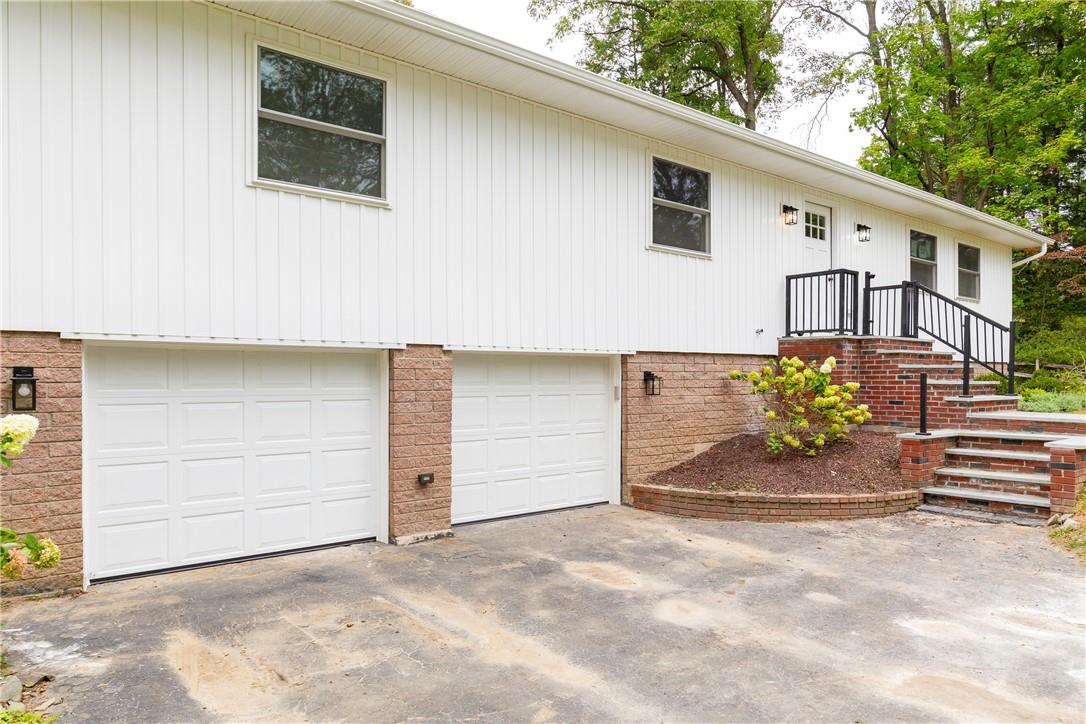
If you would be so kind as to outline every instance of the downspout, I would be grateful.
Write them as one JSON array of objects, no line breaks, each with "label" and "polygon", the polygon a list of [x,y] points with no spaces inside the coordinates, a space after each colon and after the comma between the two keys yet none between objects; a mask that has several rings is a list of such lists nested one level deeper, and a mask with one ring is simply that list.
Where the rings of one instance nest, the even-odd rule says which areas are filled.
[{"label": "downspout", "polygon": [[1041,250],[1037,253],[1021,260],[1017,262],[1012,263],[1011,268],[1012,270],[1035,260],[1043,256],[1047,253],[1050,242],[1046,241],[1042,243]]}]

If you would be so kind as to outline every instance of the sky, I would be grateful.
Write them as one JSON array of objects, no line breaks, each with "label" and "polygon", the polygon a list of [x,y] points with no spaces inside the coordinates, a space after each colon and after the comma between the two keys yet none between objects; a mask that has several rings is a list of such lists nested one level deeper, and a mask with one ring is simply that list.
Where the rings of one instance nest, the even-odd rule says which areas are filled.
[{"label": "sky", "polygon": [[[527,12],[527,0],[414,0],[414,7],[471,29],[570,64],[575,64],[582,45],[578,38],[568,38],[557,44],[549,44],[553,20],[536,21]],[[815,102],[789,107],[771,124],[760,123],[759,131],[778,139],[853,166],[868,140],[868,135],[861,130],[849,131],[849,112],[863,100],[857,93],[834,100],[830,105],[824,123],[809,137],[809,122],[817,107]],[[827,34],[811,42],[823,47],[840,49],[843,43],[854,44],[853,39],[844,34]]]}]

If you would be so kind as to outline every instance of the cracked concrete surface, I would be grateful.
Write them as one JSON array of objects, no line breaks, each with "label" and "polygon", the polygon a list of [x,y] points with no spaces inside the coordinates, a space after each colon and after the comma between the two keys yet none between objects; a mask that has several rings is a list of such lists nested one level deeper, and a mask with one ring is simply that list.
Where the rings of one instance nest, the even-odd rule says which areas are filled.
[{"label": "cracked concrete surface", "polygon": [[14,666],[56,675],[48,693],[66,721],[401,721],[405,720],[778,721],[1084,721],[1086,715],[1086,576],[1073,558],[1048,546],[1042,531],[911,514],[878,520],[799,524],[721,523],[670,518],[626,508],[603,506],[457,528],[456,537],[400,548],[368,544],[94,586],[83,596],[14,603],[5,610],[5,637]]}]

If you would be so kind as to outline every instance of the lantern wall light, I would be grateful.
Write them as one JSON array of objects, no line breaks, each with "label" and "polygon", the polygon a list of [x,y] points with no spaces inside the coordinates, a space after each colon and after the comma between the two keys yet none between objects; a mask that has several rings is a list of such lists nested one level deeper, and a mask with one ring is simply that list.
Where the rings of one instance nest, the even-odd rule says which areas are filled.
[{"label": "lantern wall light", "polygon": [[871,239],[871,227],[864,224],[856,224],[857,240],[860,242],[869,242]]},{"label": "lantern wall light", "polygon": [[12,386],[11,409],[15,412],[21,412],[32,411],[36,409],[36,378],[32,367],[14,367],[11,380]]},{"label": "lantern wall light", "polygon": [[782,206],[782,216],[786,225],[796,225],[798,222],[798,208],[786,204]]},{"label": "lantern wall light", "polygon": [[645,387],[645,391],[646,395],[659,395],[660,393],[662,378],[649,371],[645,371],[643,376]]}]

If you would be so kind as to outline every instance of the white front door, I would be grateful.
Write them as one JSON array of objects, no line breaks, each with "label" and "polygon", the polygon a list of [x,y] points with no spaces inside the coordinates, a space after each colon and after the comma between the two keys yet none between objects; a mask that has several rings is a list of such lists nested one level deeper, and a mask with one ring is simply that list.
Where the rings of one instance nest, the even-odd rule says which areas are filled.
[{"label": "white front door", "polygon": [[454,355],[452,433],[452,523],[459,523],[600,502],[610,501],[617,472],[613,416],[615,407],[610,357],[459,353]]},{"label": "white front door", "polygon": [[809,202],[805,204],[803,218],[804,246],[804,271],[815,271],[832,268],[832,210],[828,207]]},{"label": "white front door", "polygon": [[86,498],[89,578],[94,579],[377,536],[387,482],[384,477],[379,360],[377,353],[109,346],[88,346],[86,354]]}]

